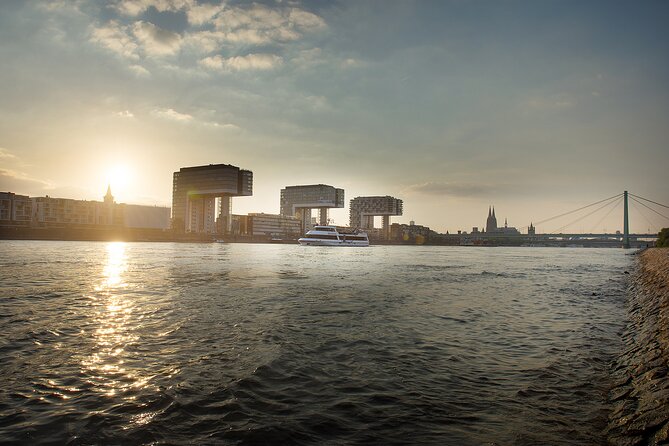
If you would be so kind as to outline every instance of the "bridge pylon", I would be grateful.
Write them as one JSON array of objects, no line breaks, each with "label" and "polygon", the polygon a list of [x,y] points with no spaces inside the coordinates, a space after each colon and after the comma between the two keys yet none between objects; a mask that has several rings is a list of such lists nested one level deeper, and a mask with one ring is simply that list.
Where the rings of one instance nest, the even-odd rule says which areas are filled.
[{"label": "bridge pylon", "polygon": [[624,206],[623,239],[623,249],[630,249],[629,236],[629,225],[628,202],[628,191],[625,190],[623,196],[624,194]]}]

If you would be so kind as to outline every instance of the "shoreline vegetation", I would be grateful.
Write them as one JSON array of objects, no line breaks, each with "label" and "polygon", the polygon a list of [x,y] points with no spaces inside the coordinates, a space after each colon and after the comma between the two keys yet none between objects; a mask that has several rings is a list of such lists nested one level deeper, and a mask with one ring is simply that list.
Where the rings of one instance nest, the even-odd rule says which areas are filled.
[{"label": "shoreline vegetation", "polygon": [[664,228],[659,232],[658,237],[658,239],[656,245],[658,247],[669,247],[669,228]]},{"label": "shoreline vegetation", "polygon": [[669,249],[651,248],[639,253],[637,268],[632,277],[627,305],[628,321],[622,337],[622,351],[614,363],[612,371],[612,387],[608,396],[611,407],[607,432],[609,444],[618,446],[637,445],[656,445],[669,443]]}]

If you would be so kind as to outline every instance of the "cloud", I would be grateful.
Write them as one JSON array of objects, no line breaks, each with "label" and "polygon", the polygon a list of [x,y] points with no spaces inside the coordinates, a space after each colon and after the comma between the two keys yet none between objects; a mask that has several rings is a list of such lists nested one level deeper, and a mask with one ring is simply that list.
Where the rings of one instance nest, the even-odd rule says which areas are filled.
[{"label": "cloud", "polygon": [[217,4],[197,4],[188,9],[186,13],[189,23],[197,26],[205,24],[209,22],[219,13],[225,9],[225,5],[223,4],[215,5]]},{"label": "cloud", "polygon": [[197,52],[207,54],[211,53],[221,48],[221,45],[226,39],[225,33],[218,31],[211,31],[208,30],[191,33],[187,33],[184,37],[184,45],[188,45]]},{"label": "cloud", "polygon": [[50,0],[52,1],[38,3],[36,7],[43,9],[50,12],[61,12],[70,14],[74,13],[81,14],[81,8],[84,4],[84,1],[80,0]]},{"label": "cloud", "polygon": [[20,194],[37,195],[46,190],[52,189],[53,185],[49,182],[33,178],[22,172],[19,172],[7,169],[0,169],[0,191],[6,191]]},{"label": "cloud", "polygon": [[320,30],[326,28],[326,24],[324,20],[320,17],[312,13],[302,10],[294,8],[289,11],[288,16],[288,20],[290,24],[304,30]]},{"label": "cloud", "polygon": [[13,192],[19,194],[39,194],[46,190],[50,190],[54,187],[50,182],[34,178],[19,169],[32,167],[23,162],[21,158],[7,149],[0,147],[0,176],[0,191],[4,191]]},{"label": "cloud", "polygon": [[491,186],[467,183],[425,182],[408,186],[402,192],[408,195],[412,194],[433,195],[446,195],[456,197],[477,197],[491,194],[495,190]]},{"label": "cloud", "polygon": [[351,58],[347,58],[341,62],[341,68],[347,69],[348,68],[353,68],[362,66],[363,64],[362,62],[356,59]]},{"label": "cloud", "polygon": [[160,118],[186,123],[184,122],[189,122],[193,120],[193,116],[188,114],[180,113],[171,108],[166,109],[157,109],[152,111],[152,115]]},{"label": "cloud", "polygon": [[123,15],[136,17],[146,11],[153,6],[159,12],[171,11],[174,12],[190,7],[194,4],[194,0],[121,0],[112,4],[111,8]]},{"label": "cloud", "polygon": [[140,65],[134,64],[135,65],[131,65],[127,68],[132,72],[138,77],[142,78],[146,78],[151,77],[151,74],[147,69]]},{"label": "cloud", "polygon": [[[218,122],[214,119],[208,119],[202,116],[202,113],[198,113],[198,117],[188,114],[179,112],[171,108],[166,108],[162,109],[155,109],[150,112],[151,115],[160,119],[178,122],[186,124],[190,124],[213,128],[232,134],[238,134],[242,132],[242,128],[235,124]],[[209,113],[203,113],[205,114],[214,115],[215,111],[209,111]]]},{"label": "cloud", "polygon": [[[193,66],[182,66],[182,62],[194,55],[199,60],[196,69],[227,71],[269,70],[281,65],[284,61],[282,57],[262,51],[257,53],[238,56],[233,54],[249,52],[249,47],[265,47],[299,41],[308,33],[319,31],[327,28],[325,21],[318,15],[295,7],[277,6],[271,7],[255,3],[248,6],[231,6],[224,4],[199,3],[194,0],[122,0],[114,3],[110,8],[122,15],[104,24],[91,25],[89,33],[90,42],[108,50],[123,58],[136,63],[128,68],[139,77],[151,77],[144,61],[182,54],[189,57],[181,59],[174,58],[173,68],[180,70],[192,70]],[[190,26],[180,34],[158,26],[141,15],[151,7],[159,11],[184,11]],[[320,48],[314,53],[302,52],[295,61],[300,66],[312,65],[319,62],[316,58],[321,52]],[[159,64],[164,68],[165,60],[159,60]]]},{"label": "cloud", "polygon": [[245,56],[235,56],[226,59],[219,55],[208,57],[199,61],[200,65],[210,70],[231,71],[262,70],[270,70],[282,64],[283,61],[281,57],[271,54],[250,54]]},{"label": "cloud", "polygon": [[242,132],[242,128],[234,124],[229,123],[223,124],[215,122],[208,122],[205,124],[227,132],[237,134]]},{"label": "cloud", "polygon": [[300,51],[296,57],[291,60],[293,64],[299,67],[304,68],[315,66],[321,64],[325,62],[323,57],[321,48],[310,48],[312,49],[304,50]]},{"label": "cloud", "polygon": [[318,15],[295,7],[273,8],[260,4],[253,4],[249,7],[228,6],[224,3],[199,3],[194,0],[121,0],[112,5],[112,9],[124,16],[138,17],[152,7],[160,12],[167,11],[175,12],[184,10],[189,24],[196,26],[214,25],[216,30],[223,32],[218,35],[221,41],[258,45],[276,42],[286,42],[299,40],[304,34],[321,30],[327,28],[325,21]]},{"label": "cloud", "polygon": [[115,21],[110,21],[104,26],[92,28],[90,41],[99,45],[125,58],[132,60],[139,60],[138,49],[138,45],[132,37],[128,33],[126,27]]},{"label": "cloud", "polygon": [[117,116],[124,118],[134,118],[134,114],[128,110],[124,110],[124,111],[117,112],[116,115]]},{"label": "cloud", "polygon": [[0,147],[0,159],[9,160],[18,160],[18,157],[6,149]]},{"label": "cloud", "polygon": [[[173,55],[180,50],[183,40],[179,34],[163,29],[149,22],[138,21],[130,25],[123,25],[117,21],[112,20],[106,24],[98,27],[92,27],[90,33],[90,41],[111,51],[124,58],[134,61],[138,61],[141,54],[152,57]],[[149,72],[142,68],[138,70],[135,69],[136,73],[145,75]]]},{"label": "cloud", "polygon": [[143,51],[148,55],[155,56],[172,55],[179,51],[182,42],[182,38],[179,34],[163,29],[151,23],[142,21],[138,21],[133,24],[132,31],[137,40],[140,44]]},{"label": "cloud", "polygon": [[325,21],[320,17],[310,12],[295,8],[277,9],[255,4],[249,8],[233,7],[220,11],[212,21],[217,29],[225,32],[225,39],[230,42],[256,44],[264,44],[274,42],[287,42],[299,40],[304,34],[319,31],[327,28]]}]

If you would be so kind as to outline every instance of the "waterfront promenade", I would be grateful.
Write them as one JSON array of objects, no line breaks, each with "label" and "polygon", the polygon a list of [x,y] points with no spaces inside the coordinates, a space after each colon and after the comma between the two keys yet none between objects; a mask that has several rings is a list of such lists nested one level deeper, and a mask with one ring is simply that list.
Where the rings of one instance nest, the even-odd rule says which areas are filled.
[{"label": "waterfront promenade", "polygon": [[667,378],[669,367],[669,249],[653,248],[639,253],[638,268],[631,282],[628,305],[629,322],[623,335],[624,346],[621,354],[615,364],[613,374],[614,382],[609,397],[612,404],[608,431],[609,443],[616,445],[666,444],[669,440],[669,382]]}]

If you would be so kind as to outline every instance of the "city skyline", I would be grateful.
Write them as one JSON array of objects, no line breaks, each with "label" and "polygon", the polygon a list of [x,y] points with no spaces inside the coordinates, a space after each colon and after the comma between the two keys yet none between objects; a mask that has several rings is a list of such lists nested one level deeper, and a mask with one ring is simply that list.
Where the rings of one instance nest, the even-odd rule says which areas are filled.
[{"label": "city skyline", "polygon": [[[118,202],[170,206],[172,173],[182,167],[218,163],[232,164],[255,172],[254,195],[235,202],[233,213],[265,212],[279,214],[279,191],[286,186],[327,183],[346,190],[345,208],[330,211],[337,224],[347,224],[350,200],[358,196],[393,196],[404,200],[404,214],[393,221],[426,225],[439,232],[484,226],[486,209],[494,204],[500,218],[524,232],[529,224],[627,190],[662,203],[669,203],[665,162],[669,133],[662,117],[667,116],[668,37],[669,6],[658,1],[637,5],[621,2],[421,2],[207,2],[159,0],[81,1],[67,2],[3,2],[0,6],[0,54],[4,67],[0,75],[3,100],[0,107],[0,190],[35,196],[46,195],[98,200],[110,181]],[[650,225],[667,226],[667,222],[632,207],[631,231],[644,233]],[[604,218],[600,224],[611,232],[622,228],[622,209]]]}]

